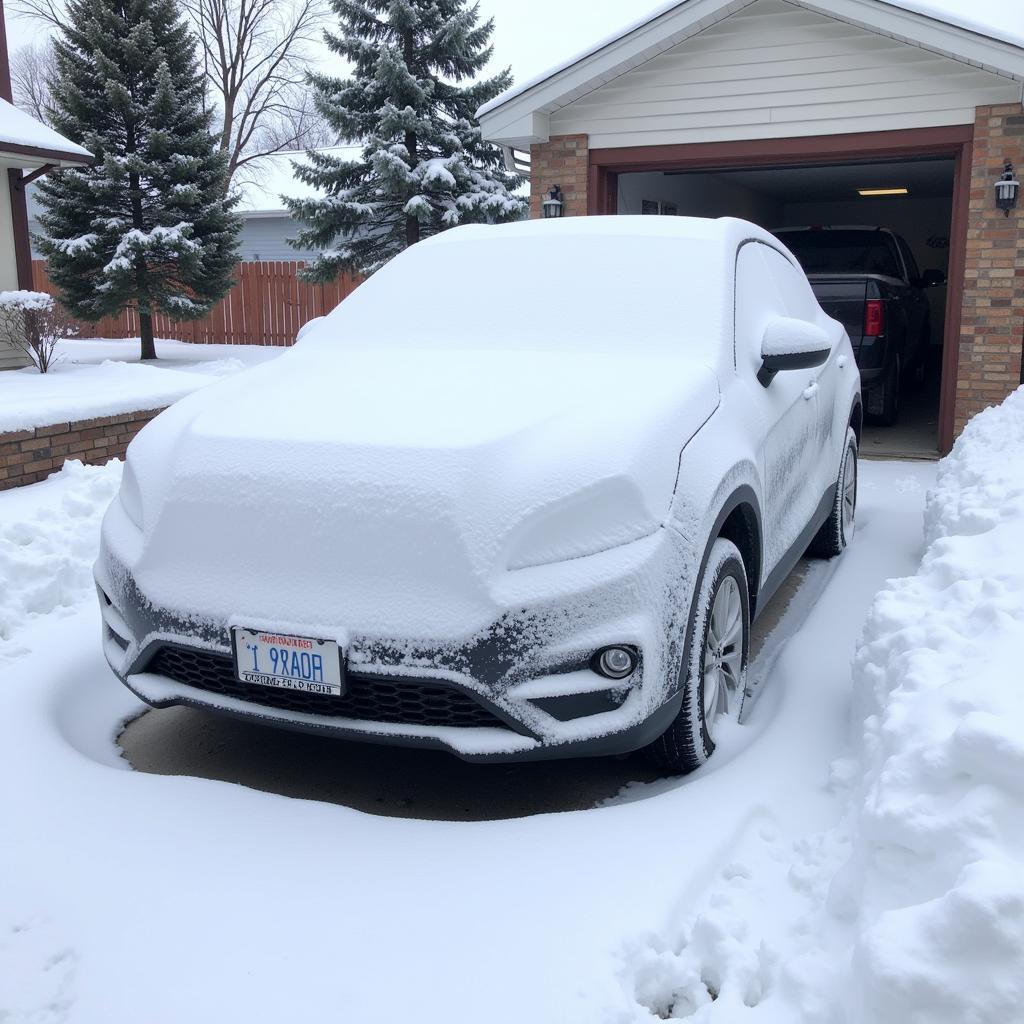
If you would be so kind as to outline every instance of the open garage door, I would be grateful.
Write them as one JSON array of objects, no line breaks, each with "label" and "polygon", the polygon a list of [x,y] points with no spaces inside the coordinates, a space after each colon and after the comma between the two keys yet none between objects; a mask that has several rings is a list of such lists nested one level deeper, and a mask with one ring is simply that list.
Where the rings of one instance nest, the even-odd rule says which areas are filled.
[{"label": "open garage door", "polygon": [[954,183],[954,159],[948,158],[692,171],[645,171],[618,175],[617,208],[619,214],[739,216],[777,233],[800,260],[824,309],[846,326],[861,364],[870,427],[865,436],[865,450],[889,454],[922,455],[938,453],[939,409]]},{"label": "open garage door", "polygon": [[742,217],[778,234],[803,264],[826,311],[847,326],[862,368],[866,409],[874,414],[865,439],[865,452],[920,457],[946,452],[952,446],[969,197],[972,130],[970,126],[857,135],[590,150],[589,213]]}]

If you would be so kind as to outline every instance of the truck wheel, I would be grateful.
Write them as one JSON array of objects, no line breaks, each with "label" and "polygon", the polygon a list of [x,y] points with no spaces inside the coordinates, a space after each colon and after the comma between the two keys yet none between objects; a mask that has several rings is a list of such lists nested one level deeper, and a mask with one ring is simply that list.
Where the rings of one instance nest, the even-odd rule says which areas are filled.
[{"label": "truck wheel", "polygon": [[692,620],[689,625],[689,662],[685,670],[682,705],[677,716],[665,733],[646,748],[645,752],[658,768],[672,774],[687,774],[706,762],[715,749],[715,727],[722,714],[728,711],[739,715],[743,701],[750,632],[749,592],[745,567],[739,551],[731,541],[720,538],[714,542],[700,583]]},{"label": "truck wheel", "polygon": [[899,395],[902,373],[901,356],[897,353],[880,386],[881,398],[881,410],[877,417],[877,422],[883,426],[893,426],[898,418],[899,408]]}]

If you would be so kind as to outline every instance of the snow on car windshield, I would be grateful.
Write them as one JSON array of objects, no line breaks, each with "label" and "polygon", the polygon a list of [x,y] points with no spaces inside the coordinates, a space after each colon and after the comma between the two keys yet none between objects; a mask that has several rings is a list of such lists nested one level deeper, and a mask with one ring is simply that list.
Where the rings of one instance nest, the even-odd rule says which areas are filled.
[{"label": "snow on car windshield", "polygon": [[722,233],[713,222],[675,218],[676,224],[623,230],[603,218],[602,230],[557,222],[457,229],[410,248],[363,284],[306,337],[314,344],[327,347],[478,349],[636,352],[640,354],[710,356],[717,347],[727,304],[731,309],[732,298]]}]

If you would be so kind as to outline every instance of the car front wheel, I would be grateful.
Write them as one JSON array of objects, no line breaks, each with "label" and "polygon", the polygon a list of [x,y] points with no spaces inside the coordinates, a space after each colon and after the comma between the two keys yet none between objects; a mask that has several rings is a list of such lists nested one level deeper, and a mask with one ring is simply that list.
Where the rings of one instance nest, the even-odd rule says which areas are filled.
[{"label": "car front wheel", "polygon": [[749,592],[745,567],[739,551],[732,542],[719,537],[713,544],[701,581],[689,629],[689,653],[680,711],[665,733],[646,749],[657,767],[674,774],[686,774],[706,762],[715,749],[715,732],[724,714],[738,717],[743,699],[750,633]]}]

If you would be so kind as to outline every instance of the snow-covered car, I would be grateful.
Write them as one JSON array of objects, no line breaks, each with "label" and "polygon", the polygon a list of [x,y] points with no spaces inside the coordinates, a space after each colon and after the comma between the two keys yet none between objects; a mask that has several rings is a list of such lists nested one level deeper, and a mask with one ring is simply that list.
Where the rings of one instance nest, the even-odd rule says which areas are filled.
[{"label": "snow-covered car", "polygon": [[599,217],[453,229],[409,249],[364,283],[282,357],[188,396],[155,419],[130,446],[119,494],[105,516],[96,571],[106,657],[120,679],[150,706],[190,705],[341,737],[444,748],[470,760],[515,760],[618,753],[646,747],[668,771],[692,770],[714,751],[716,720],[742,702],[750,624],[807,548],[829,557],[841,552],[853,531],[861,409],[859,375],[845,329],[822,312],[797,261],[772,234],[738,219]]}]

